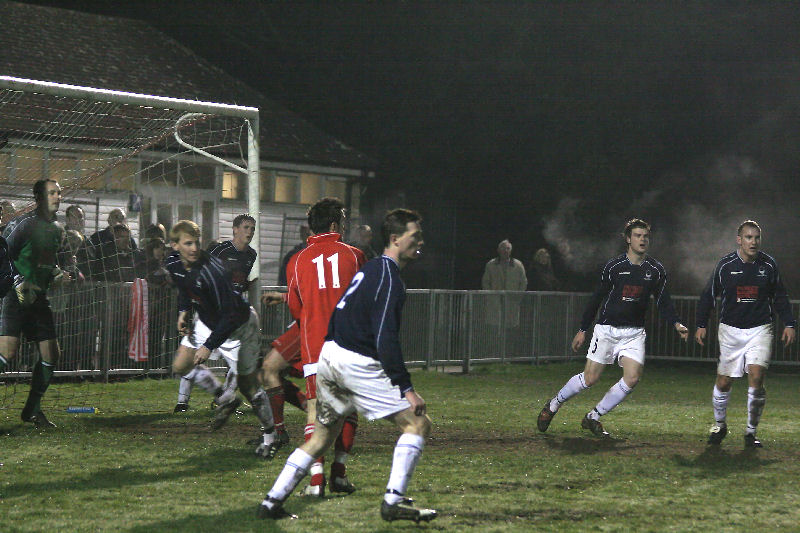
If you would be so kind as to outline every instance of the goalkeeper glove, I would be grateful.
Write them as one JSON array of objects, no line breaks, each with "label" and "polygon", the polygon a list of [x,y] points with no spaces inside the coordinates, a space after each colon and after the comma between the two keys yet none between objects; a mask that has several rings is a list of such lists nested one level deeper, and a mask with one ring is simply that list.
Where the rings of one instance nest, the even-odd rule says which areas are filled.
[{"label": "goalkeeper glove", "polygon": [[57,266],[54,266],[52,272],[52,276],[51,286],[55,288],[59,287],[67,282],[71,281],[71,277],[68,272],[63,270]]},{"label": "goalkeeper glove", "polygon": [[38,293],[41,292],[41,288],[31,282],[26,280],[21,275],[15,276],[14,287],[19,303],[23,306],[28,306],[34,303],[38,296]]}]

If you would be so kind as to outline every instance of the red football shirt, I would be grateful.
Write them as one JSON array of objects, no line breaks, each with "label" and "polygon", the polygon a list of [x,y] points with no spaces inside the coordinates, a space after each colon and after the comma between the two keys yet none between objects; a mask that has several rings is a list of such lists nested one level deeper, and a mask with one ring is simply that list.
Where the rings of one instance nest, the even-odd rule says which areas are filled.
[{"label": "red football shirt", "polygon": [[322,346],[328,330],[328,323],[336,305],[352,279],[366,261],[362,251],[342,242],[340,234],[332,232],[314,235],[308,238],[308,246],[292,256],[287,266],[288,305],[293,316],[299,323],[301,334],[301,354],[304,365],[317,363]]}]

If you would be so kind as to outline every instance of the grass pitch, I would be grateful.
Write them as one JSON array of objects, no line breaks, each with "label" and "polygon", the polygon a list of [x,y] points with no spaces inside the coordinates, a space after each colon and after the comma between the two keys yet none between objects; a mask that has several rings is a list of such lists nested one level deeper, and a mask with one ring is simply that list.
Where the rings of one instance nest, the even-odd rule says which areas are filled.
[{"label": "grass pitch", "polygon": [[[429,524],[382,523],[378,512],[398,431],[386,422],[361,422],[348,473],[359,490],[351,495],[312,500],[293,494],[285,508],[300,516],[299,520],[263,521],[255,518],[255,509],[302,435],[303,415],[287,404],[287,424],[294,441],[271,463],[256,458],[245,441],[256,435],[256,420],[250,413],[233,418],[223,430],[210,432],[209,396],[197,390],[189,413],[172,415],[178,381],[129,381],[94,397],[101,414],[67,414],[61,406],[45,403],[44,409],[59,428],[43,432],[18,422],[19,409],[12,407],[0,411],[0,532],[56,531],[197,532],[214,531],[404,531],[409,528],[434,531],[759,531],[796,530],[800,517],[800,423],[796,411],[799,376],[772,372],[767,380],[767,404],[759,433],[765,449],[744,451],[741,439],[745,424],[746,381],[736,381],[729,409],[729,435],[718,450],[707,449],[704,442],[712,419],[710,401],[715,368],[648,365],[643,380],[624,404],[602,419],[610,437],[600,440],[579,427],[582,417],[620,376],[619,368],[609,367],[600,383],[563,406],[546,434],[539,434],[534,423],[545,398],[555,393],[570,376],[582,369],[583,361],[534,367],[520,365],[479,367],[469,376],[417,371],[412,375],[417,389],[426,400],[435,426],[408,490],[420,504],[438,509],[441,516]],[[134,408],[144,397],[161,409],[145,415]]]}]

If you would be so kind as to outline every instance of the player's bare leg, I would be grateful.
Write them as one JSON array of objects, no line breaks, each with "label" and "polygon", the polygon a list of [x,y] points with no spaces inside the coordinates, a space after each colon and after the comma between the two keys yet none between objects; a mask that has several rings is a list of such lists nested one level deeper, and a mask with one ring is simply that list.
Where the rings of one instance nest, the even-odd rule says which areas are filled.
[{"label": "player's bare leg", "polygon": [[274,427],[273,431],[267,431],[267,427],[262,428],[262,434],[257,443],[255,454],[260,457],[269,460],[273,459],[279,449],[290,441],[284,425],[284,412],[285,394],[281,383],[280,372],[289,367],[288,363],[277,349],[272,348],[263,361],[261,367],[257,372],[260,381],[264,388],[272,414]]},{"label": "player's bare leg", "polygon": [[329,485],[331,492],[349,494],[355,491],[356,487],[348,480],[346,473],[346,462],[352,449],[354,443],[354,439],[358,423],[358,417],[356,413],[352,413],[346,417],[342,429],[335,442],[334,449],[334,459],[331,465],[331,473]]},{"label": "player's bare leg", "polygon": [[[302,494],[307,496],[324,497],[324,494],[326,481],[324,473],[324,456],[319,455],[310,467],[311,478],[308,486],[303,490]],[[309,398],[307,401],[307,417],[304,435],[305,444],[311,441],[316,430],[316,398]],[[307,378],[307,383],[309,383],[309,378]]]},{"label": "player's bare leg", "polygon": [[18,337],[0,336],[0,372],[3,372],[13,359],[17,358],[20,343]]}]

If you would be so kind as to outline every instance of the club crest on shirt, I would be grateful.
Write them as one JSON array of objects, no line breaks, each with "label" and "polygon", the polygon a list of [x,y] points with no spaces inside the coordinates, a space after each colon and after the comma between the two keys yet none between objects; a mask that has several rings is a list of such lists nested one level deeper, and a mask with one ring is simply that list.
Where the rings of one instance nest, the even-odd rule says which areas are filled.
[{"label": "club crest on shirt", "polygon": [[766,275],[766,268],[762,265],[763,266],[759,266],[757,275],[760,277],[765,277]]},{"label": "club crest on shirt", "polygon": [[648,281],[652,279],[652,272],[648,269],[647,269],[644,276],[644,279]]}]

